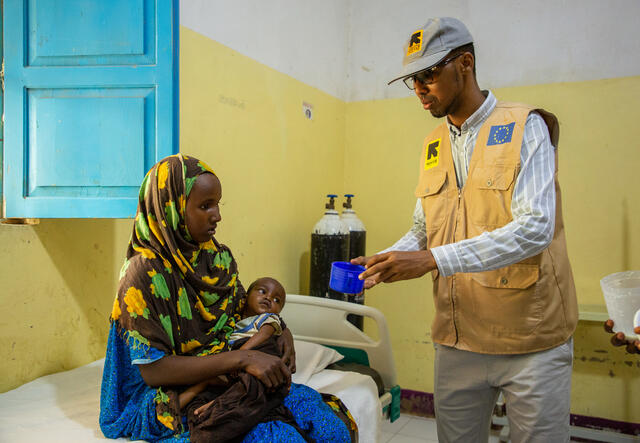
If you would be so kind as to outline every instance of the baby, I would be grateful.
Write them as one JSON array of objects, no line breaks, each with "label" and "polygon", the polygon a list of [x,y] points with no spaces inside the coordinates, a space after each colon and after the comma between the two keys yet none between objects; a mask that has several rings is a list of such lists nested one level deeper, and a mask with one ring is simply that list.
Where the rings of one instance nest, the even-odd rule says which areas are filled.
[{"label": "baby", "polygon": [[[263,419],[267,414],[297,428],[292,416],[282,403],[288,392],[288,386],[283,386],[268,392],[258,380],[247,374],[243,373],[228,378],[224,376],[218,378],[221,383],[214,381],[189,388],[181,394],[181,405],[189,403],[187,415],[192,441],[218,441],[224,438],[239,437]],[[275,337],[281,335],[284,325],[279,315],[285,303],[286,295],[284,288],[276,279],[264,277],[255,281],[249,286],[246,304],[243,311],[243,318],[237,325],[229,340],[232,349],[256,349],[273,355],[282,356]]]},{"label": "baby", "polygon": [[243,314],[243,318],[236,326],[235,330],[230,337],[230,342],[232,349],[253,349],[266,341],[271,337],[281,335],[282,331],[282,322],[278,314],[280,313],[285,304],[286,296],[284,288],[276,279],[264,277],[255,281],[249,286],[247,299]]},{"label": "baby", "polygon": [[[282,321],[279,315],[286,301],[286,294],[282,285],[275,279],[268,277],[264,277],[256,280],[249,286],[247,298],[243,313],[243,319],[237,323],[236,328],[229,338],[231,349],[239,349],[248,350],[259,346],[273,336],[282,335]],[[229,383],[224,375],[208,382],[203,382],[187,389],[180,394],[180,404],[183,408],[198,394],[204,390],[208,385],[223,385]]]}]

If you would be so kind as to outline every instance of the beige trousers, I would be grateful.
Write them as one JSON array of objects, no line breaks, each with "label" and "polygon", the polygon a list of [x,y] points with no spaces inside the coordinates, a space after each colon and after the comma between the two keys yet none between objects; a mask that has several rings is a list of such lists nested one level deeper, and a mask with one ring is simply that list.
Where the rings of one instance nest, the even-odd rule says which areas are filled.
[{"label": "beige trousers", "polygon": [[569,339],[566,343],[551,349],[534,353],[514,355],[488,355],[459,350],[448,346],[436,345],[434,398],[438,437],[439,442],[484,443],[488,441],[491,414],[500,392],[504,395],[510,429],[511,443],[537,442],[552,443],[569,442],[569,424],[571,377],[573,357],[573,340]]}]

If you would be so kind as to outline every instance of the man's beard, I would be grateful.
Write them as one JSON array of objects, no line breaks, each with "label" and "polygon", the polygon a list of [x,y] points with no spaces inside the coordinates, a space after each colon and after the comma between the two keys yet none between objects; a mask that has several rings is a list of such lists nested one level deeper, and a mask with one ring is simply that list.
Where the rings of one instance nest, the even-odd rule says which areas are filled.
[{"label": "man's beard", "polygon": [[[431,114],[435,118],[441,118],[453,114],[458,108],[461,95],[461,86],[462,80],[459,74],[456,72],[455,82],[455,86],[458,93],[444,109],[430,109]],[[440,102],[437,103],[440,104]]]},{"label": "man's beard", "polygon": [[430,112],[434,118],[441,118],[447,116],[449,113],[445,111],[440,111],[432,109],[431,108]]}]

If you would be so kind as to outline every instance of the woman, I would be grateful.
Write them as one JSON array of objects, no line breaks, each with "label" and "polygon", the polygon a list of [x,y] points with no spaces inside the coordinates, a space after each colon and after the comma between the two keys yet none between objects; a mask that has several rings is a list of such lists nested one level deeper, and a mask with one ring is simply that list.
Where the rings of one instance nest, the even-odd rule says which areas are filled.
[{"label": "woman", "polygon": [[[256,377],[270,390],[290,383],[290,371],[284,362],[293,362],[291,334],[283,334],[290,343],[283,359],[253,350],[229,350],[228,340],[239,318],[247,296],[238,278],[237,265],[229,249],[215,240],[214,235],[220,216],[221,183],[209,167],[197,159],[179,154],[162,160],[147,173],[140,190],[138,208],[116,299],[113,307],[102,386],[100,423],[103,433],[110,438],[127,436],[133,439],[188,441],[189,435],[183,413],[186,405],[180,405],[180,393],[187,387],[205,383],[222,375],[245,372]],[[243,441],[351,441],[356,425],[342,413],[326,406],[318,393],[304,386],[294,384],[284,402],[295,418],[294,426],[279,421],[260,423],[248,432]]]}]

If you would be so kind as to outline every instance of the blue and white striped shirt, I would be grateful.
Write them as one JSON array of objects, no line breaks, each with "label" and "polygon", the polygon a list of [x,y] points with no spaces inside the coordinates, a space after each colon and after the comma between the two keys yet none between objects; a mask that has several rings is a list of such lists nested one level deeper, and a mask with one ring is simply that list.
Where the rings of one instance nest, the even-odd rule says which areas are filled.
[{"label": "blue and white striped shirt", "polygon": [[[556,200],[554,180],[555,164],[555,149],[551,143],[548,129],[542,117],[532,112],[526,120],[521,152],[521,169],[517,177],[511,204],[513,220],[505,226],[462,241],[432,248],[431,250],[441,274],[447,276],[462,272],[466,273],[492,270],[513,264],[539,253],[547,247],[553,238],[555,223],[555,208]],[[460,130],[448,122],[452,153],[459,188],[463,187],[467,180],[469,165],[479,130],[497,104],[495,96],[490,92],[480,108],[463,123]],[[423,250],[427,248],[427,239],[425,225],[425,215],[419,198],[413,216],[413,226],[399,241],[382,252],[395,250],[408,251]]]}]

